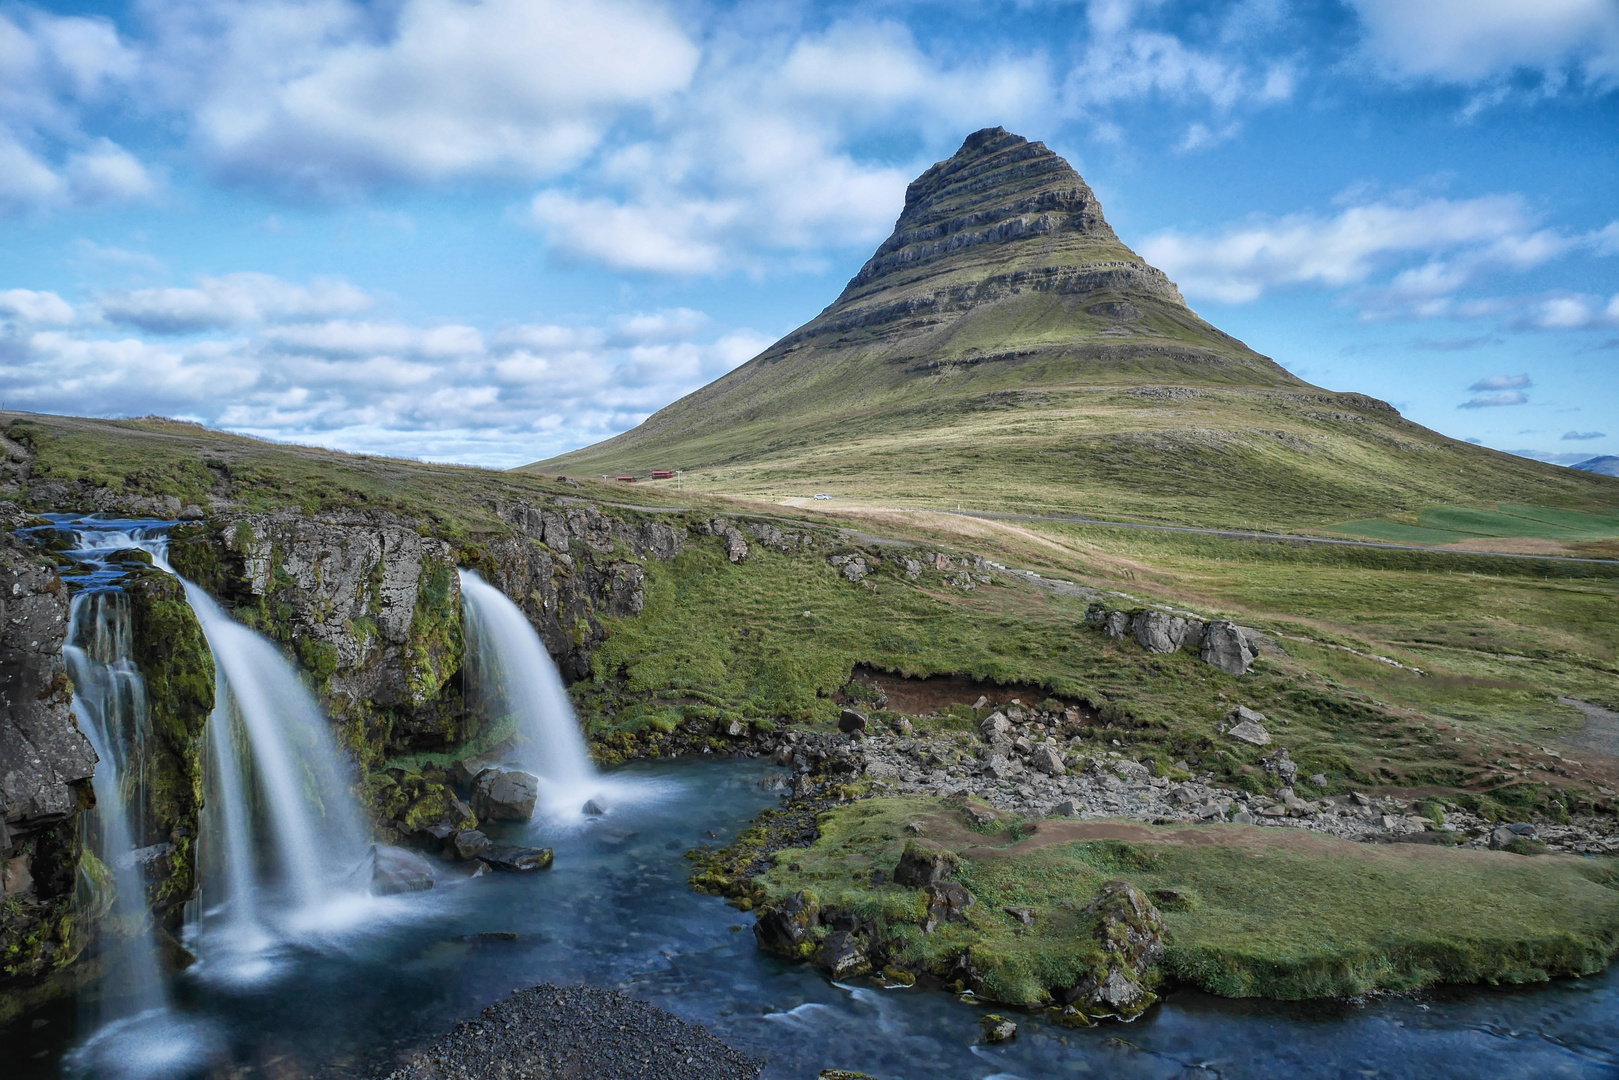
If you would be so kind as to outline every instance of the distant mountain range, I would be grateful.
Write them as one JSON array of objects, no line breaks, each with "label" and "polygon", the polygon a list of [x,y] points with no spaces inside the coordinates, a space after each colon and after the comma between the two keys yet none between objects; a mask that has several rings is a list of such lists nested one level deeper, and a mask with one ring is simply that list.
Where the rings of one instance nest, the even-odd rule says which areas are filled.
[{"label": "distant mountain range", "polygon": [[1570,466],[1571,468],[1602,475],[1619,477],[1619,456],[1606,455],[1593,457]]},{"label": "distant mountain range", "polygon": [[1454,440],[1405,420],[1382,400],[1316,388],[1196,315],[1171,280],[1119,240],[1083,177],[1044,145],[992,127],[970,135],[954,156],[931,167],[910,185],[895,229],[828,308],[741,367],[659,411],[637,428],[590,447],[524,467],[537,472],[649,476],[653,470],[683,470],[687,488],[770,498],[823,494],[887,505],[1102,513],[1152,520],[1309,527],[1451,503],[1505,501],[1570,507],[1619,505],[1619,495],[1603,480]]}]

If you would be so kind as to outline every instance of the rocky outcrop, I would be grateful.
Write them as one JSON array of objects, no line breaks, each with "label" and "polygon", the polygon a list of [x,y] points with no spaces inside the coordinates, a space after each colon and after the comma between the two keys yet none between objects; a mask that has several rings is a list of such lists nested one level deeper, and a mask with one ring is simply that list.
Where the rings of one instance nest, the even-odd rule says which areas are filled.
[{"label": "rocky outcrop", "polygon": [[1133,1020],[1158,999],[1149,986],[1156,984],[1157,968],[1164,955],[1164,925],[1157,909],[1142,891],[1123,879],[1106,882],[1084,912],[1093,921],[1092,936],[1101,950],[1102,961],[1063,994],[1067,1012],[1091,1021],[1102,1016]]},{"label": "rocky outcrop", "polygon": [[1238,676],[1246,674],[1260,654],[1263,645],[1281,653],[1274,642],[1260,631],[1225,620],[1208,621],[1186,613],[1179,614],[1150,608],[1128,611],[1110,608],[1100,601],[1090,605],[1085,617],[1086,623],[1101,630],[1104,636],[1120,641],[1132,639],[1149,653],[1170,654],[1185,651],[1195,652],[1202,660],[1228,674]]},{"label": "rocky outcrop", "polygon": [[26,1005],[75,959],[87,939],[74,907],[74,886],[80,855],[76,813],[94,801],[89,784],[97,757],[75,722],[62,648],[68,626],[69,594],[55,571],[33,555],[10,545],[8,536],[0,550],[0,891],[0,1022]]},{"label": "rocky outcrop", "polygon": [[137,846],[152,854],[145,865],[149,903],[161,922],[178,931],[183,906],[196,893],[196,845],[203,802],[203,746],[206,723],[215,705],[215,667],[204,634],[187,600],[181,583],[172,575],[154,567],[145,552],[125,552],[126,573],[119,584],[129,598],[132,655],[145,684],[152,743],[148,748],[145,776],[147,834],[134,839]]}]

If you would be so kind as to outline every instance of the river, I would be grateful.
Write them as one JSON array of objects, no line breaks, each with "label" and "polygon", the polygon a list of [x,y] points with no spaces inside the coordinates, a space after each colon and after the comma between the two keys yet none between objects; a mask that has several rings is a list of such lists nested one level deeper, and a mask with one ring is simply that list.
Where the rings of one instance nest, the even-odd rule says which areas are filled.
[{"label": "river", "polygon": [[[758,786],[773,770],[755,761],[633,763],[613,774],[646,790],[646,796],[577,827],[511,826],[502,839],[555,847],[555,868],[538,874],[462,877],[466,868],[447,865],[440,886],[429,892],[386,899],[348,928],[279,956],[272,972],[247,979],[200,964],[177,981],[176,1006],[223,1056],[199,1075],[273,1078],[371,1077],[376,1065],[524,985],[581,982],[621,989],[705,1026],[733,1045],[765,1059],[770,1080],[811,1080],[824,1068],[856,1069],[886,1080],[1082,1077],[1135,1078],[1490,1078],[1619,1077],[1619,978],[1613,974],[1524,989],[1483,989],[1304,1004],[1226,1000],[1180,991],[1134,1024],[1072,1030],[1021,1015],[1019,1037],[998,1048],[978,1045],[980,1009],[937,990],[831,984],[813,968],[783,963],[758,953],[751,934],[752,917],[687,888],[685,851],[700,844],[722,845],[778,797]],[[0,1031],[5,1077],[21,1080],[59,1076],[61,1056],[75,1038],[76,1009],[64,1003]]]}]

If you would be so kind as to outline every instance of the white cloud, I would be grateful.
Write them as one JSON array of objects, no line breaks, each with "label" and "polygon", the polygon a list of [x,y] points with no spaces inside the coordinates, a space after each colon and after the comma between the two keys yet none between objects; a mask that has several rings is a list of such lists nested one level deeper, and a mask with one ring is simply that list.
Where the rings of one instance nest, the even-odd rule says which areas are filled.
[{"label": "white cloud", "polygon": [[1362,195],[1345,195],[1336,214],[1305,212],[1276,217],[1255,216],[1208,235],[1168,231],[1148,237],[1139,247],[1145,257],[1171,275],[1188,295],[1232,303],[1248,303],[1275,289],[1303,285],[1347,290],[1365,318],[1480,318],[1534,309],[1519,321],[1542,328],[1594,326],[1611,317],[1588,297],[1569,295],[1536,300],[1460,299],[1456,294],[1490,275],[1530,270],[1580,250],[1609,255],[1619,248],[1619,222],[1583,235],[1543,226],[1522,197],[1513,193],[1461,199],[1403,196],[1369,199]]},{"label": "white cloud", "polygon": [[0,316],[8,316],[18,321],[38,326],[67,326],[75,320],[74,308],[54,292],[22,289],[0,290]]},{"label": "white cloud", "polygon": [[1567,441],[1583,441],[1599,439],[1606,437],[1606,433],[1597,431],[1577,431],[1571,430],[1561,436],[1562,440]]},{"label": "white cloud", "polygon": [[1147,259],[1166,271],[1189,293],[1229,302],[1252,301],[1275,287],[1308,283],[1333,287],[1358,285],[1402,258],[1431,256],[1423,265],[1400,272],[1393,291],[1404,297],[1437,295],[1452,291],[1486,266],[1503,264],[1518,268],[1530,267],[1569,250],[1577,241],[1539,228],[1519,195],[1492,195],[1466,199],[1381,200],[1353,204],[1331,216],[1303,212],[1276,218],[1256,217],[1212,235],[1193,235],[1170,231],[1151,236],[1140,247]]},{"label": "white cloud", "polygon": [[[350,449],[511,466],[613,435],[638,423],[662,405],[720,376],[768,346],[769,339],[749,329],[717,330],[705,313],[682,308],[630,315],[606,325],[527,324],[488,333],[478,327],[327,318],[285,323],[267,321],[263,306],[240,318],[240,309],[223,304],[239,333],[184,341],[111,336],[82,320],[69,330],[48,329],[72,319],[72,308],[52,293],[17,290],[0,294],[0,312],[15,317],[10,333],[0,334],[0,393],[13,407],[96,415],[162,414],[194,419],[247,433]],[[211,319],[219,297],[206,286],[254,279],[256,275],[229,275],[189,291]],[[295,293],[248,289],[254,300]],[[152,309],[185,315],[190,309],[178,304]],[[283,291],[299,288],[268,279]]]},{"label": "white cloud", "polygon": [[341,0],[183,0],[154,11],[171,101],[194,112],[197,132],[207,152],[225,173],[242,181],[331,196],[394,181],[437,181],[460,176],[552,177],[577,164],[625,110],[650,108],[687,84],[698,60],[698,48],[664,8],[635,0],[406,0],[379,8]]},{"label": "white cloud", "polygon": [[1609,0],[1349,0],[1360,16],[1367,32],[1362,47],[1383,70],[1398,78],[1428,79],[1466,85],[1498,78],[1519,69],[1536,69],[1555,81],[1568,70],[1581,70],[1596,86],[1611,87],[1619,77],[1619,6]]},{"label": "white cloud", "polygon": [[95,205],[146,197],[158,188],[157,180],[131,153],[110,140],[84,131],[84,112],[118,94],[139,73],[138,55],[121,41],[111,22],[105,19],[55,15],[22,6],[0,14],[0,211],[13,212],[63,206]]},{"label": "white cloud", "polygon": [[1504,375],[1487,377],[1479,380],[1467,388],[1473,392],[1524,389],[1530,388],[1533,384],[1530,376],[1526,373],[1515,375]]},{"label": "white cloud", "polygon": [[318,279],[303,287],[263,273],[236,273],[217,278],[203,277],[195,288],[169,287],[110,291],[97,297],[101,313],[108,321],[136,326],[153,333],[185,333],[263,323],[307,321],[360,312],[374,306],[374,299],[363,291],[336,279]]},{"label": "white cloud", "polygon": [[1527,404],[1529,400],[1527,395],[1521,391],[1515,390],[1488,394],[1480,394],[1457,407],[1464,409],[1475,409],[1479,408],[1511,406]]},{"label": "white cloud", "polygon": [[1581,294],[1564,293],[1534,299],[1525,303],[1517,324],[1529,328],[1545,330],[1580,330],[1619,327],[1619,293],[1604,302],[1600,297]]}]

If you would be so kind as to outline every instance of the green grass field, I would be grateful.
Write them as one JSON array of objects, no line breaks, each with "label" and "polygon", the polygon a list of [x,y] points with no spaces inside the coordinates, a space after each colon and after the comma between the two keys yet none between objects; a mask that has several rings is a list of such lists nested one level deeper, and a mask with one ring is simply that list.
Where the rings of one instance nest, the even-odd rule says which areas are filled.
[{"label": "green grass field", "polygon": [[1489,538],[1528,538],[1573,543],[1619,539],[1619,512],[1611,511],[1593,513],[1503,503],[1496,510],[1457,506],[1441,506],[1422,510],[1415,525],[1378,519],[1345,522],[1331,527],[1328,531],[1405,543],[1433,545],[1460,544],[1472,539]]}]

